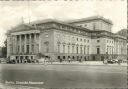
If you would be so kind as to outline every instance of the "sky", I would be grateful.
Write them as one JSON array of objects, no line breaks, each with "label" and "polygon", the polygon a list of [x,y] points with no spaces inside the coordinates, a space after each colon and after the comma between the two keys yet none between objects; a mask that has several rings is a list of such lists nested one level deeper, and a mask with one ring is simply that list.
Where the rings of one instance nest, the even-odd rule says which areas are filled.
[{"label": "sky", "polygon": [[5,35],[7,31],[8,30],[23,22],[27,23],[32,21],[48,19],[55,19],[64,21],[69,20],[79,19],[88,17],[98,15],[105,17],[107,19],[113,20],[112,21],[113,23],[112,32],[115,32],[114,33],[122,29],[128,28],[127,27],[127,0],[71,0],[73,1],[67,0],[68,1],[62,0],[57,0],[59,1],[51,0],[46,0],[38,1],[40,0],[32,1],[15,1],[9,0],[11,1],[0,1],[0,35],[1,39],[0,42],[0,46],[4,46],[4,42],[7,36]]}]

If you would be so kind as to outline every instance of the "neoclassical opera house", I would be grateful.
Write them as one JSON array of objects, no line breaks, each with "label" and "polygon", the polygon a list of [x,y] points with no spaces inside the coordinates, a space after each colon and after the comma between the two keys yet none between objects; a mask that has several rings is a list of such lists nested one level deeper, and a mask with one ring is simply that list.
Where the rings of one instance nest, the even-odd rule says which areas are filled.
[{"label": "neoclassical opera house", "polygon": [[60,58],[66,61],[69,57],[70,58],[75,61],[79,59],[83,60],[81,61],[86,61],[90,60],[95,61],[103,60],[107,57],[108,58],[120,58],[125,61],[127,54],[127,41],[126,37],[121,36],[116,34],[117,33],[112,33],[111,29],[113,24],[112,21],[111,21],[100,16],[92,16],[94,17],[89,17],[87,18],[70,21],[63,22],[61,21],[48,19],[46,20],[31,22],[30,24],[26,24],[24,23],[17,26],[7,32],[7,57],[10,58],[17,60],[22,63],[26,59],[31,59],[29,60],[37,59],[37,55],[40,54],[51,57],[52,60],[56,61],[60,59]]}]

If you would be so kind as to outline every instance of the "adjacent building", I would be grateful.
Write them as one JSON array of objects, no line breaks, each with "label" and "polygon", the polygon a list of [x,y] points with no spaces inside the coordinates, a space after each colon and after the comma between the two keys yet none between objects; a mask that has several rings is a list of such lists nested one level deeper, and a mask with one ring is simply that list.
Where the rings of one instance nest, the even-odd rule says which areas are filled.
[{"label": "adjacent building", "polygon": [[8,58],[12,58],[19,62],[25,62],[23,61],[27,59],[34,60],[32,59],[37,59],[37,55],[40,53],[50,57],[53,59],[51,60],[59,61],[59,59],[62,59],[66,61],[69,57],[70,58],[75,61],[81,60],[83,61],[92,60],[96,61],[97,60],[103,60],[106,58],[119,58],[123,60],[125,60],[127,55],[127,42],[127,38],[123,36],[116,34],[112,33],[111,30],[113,23],[109,20],[99,16],[93,16],[95,17],[91,17],[72,21],[64,22],[56,20],[52,20],[36,21],[29,24],[23,24],[19,25],[12,29],[8,31],[7,36],[7,56]]},{"label": "adjacent building", "polygon": [[[127,38],[127,54],[128,54],[128,29],[123,29],[119,31],[115,34],[117,34],[123,36]],[[128,55],[127,55],[127,59],[128,59]]]}]

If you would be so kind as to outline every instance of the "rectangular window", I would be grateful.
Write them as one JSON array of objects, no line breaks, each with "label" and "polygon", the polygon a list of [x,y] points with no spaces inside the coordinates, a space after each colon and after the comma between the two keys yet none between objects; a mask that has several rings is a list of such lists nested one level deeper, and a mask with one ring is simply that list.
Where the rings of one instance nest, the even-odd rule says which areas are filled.
[{"label": "rectangular window", "polygon": [[78,55],[78,45],[76,48],[77,53]]},{"label": "rectangular window", "polygon": [[87,48],[87,52],[89,55],[89,45]]},{"label": "rectangular window", "polygon": [[24,54],[24,45],[22,45],[22,51]]},{"label": "rectangular window", "polygon": [[63,45],[63,53],[65,53],[65,45]]},{"label": "rectangular window", "polygon": [[78,42],[78,37],[77,40]]},{"label": "rectangular window", "polygon": [[100,54],[100,48],[97,48],[97,54]]},{"label": "rectangular window", "polygon": [[50,52],[49,51],[49,47],[50,46],[46,45],[46,53]]},{"label": "rectangular window", "polygon": [[37,53],[39,53],[39,44],[37,44]]},{"label": "rectangular window", "polygon": [[26,49],[27,47],[27,53],[29,53],[29,45],[27,45]]},{"label": "rectangular window", "polygon": [[18,45],[17,51],[19,54],[20,50],[20,46]]},{"label": "rectangular window", "polygon": [[93,30],[96,30],[96,23],[93,23]]},{"label": "rectangular window", "polygon": [[101,42],[99,41],[101,40],[97,40],[97,43]]},{"label": "rectangular window", "polygon": [[58,53],[60,53],[60,44],[58,44]]},{"label": "rectangular window", "polygon": [[84,46],[84,54],[86,54],[86,46]]},{"label": "rectangular window", "polygon": [[33,56],[31,56],[31,59],[33,59]]},{"label": "rectangular window", "polygon": [[68,53],[70,53],[70,46],[68,46]]},{"label": "rectangular window", "polygon": [[86,42],[86,39],[84,39],[84,42]]},{"label": "rectangular window", "polygon": [[32,53],[34,53],[34,45],[32,45],[32,49],[31,47],[32,50]]},{"label": "rectangular window", "polygon": [[107,54],[108,52],[109,46],[107,46]]},{"label": "rectangular window", "polygon": [[72,46],[72,53],[74,53],[74,46]]},{"label": "rectangular window", "polygon": [[82,50],[82,46],[80,47],[81,53],[82,54],[83,53]]}]

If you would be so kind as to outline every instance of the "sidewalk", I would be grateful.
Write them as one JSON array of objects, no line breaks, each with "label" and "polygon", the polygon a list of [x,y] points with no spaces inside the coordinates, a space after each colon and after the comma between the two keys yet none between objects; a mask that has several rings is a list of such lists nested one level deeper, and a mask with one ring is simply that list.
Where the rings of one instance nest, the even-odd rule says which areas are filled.
[{"label": "sidewalk", "polygon": [[4,84],[0,83],[0,89],[45,89],[43,88],[34,87],[28,86],[19,85],[13,84],[15,85],[11,84],[10,85],[8,84]]},{"label": "sidewalk", "polygon": [[70,62],[64,62],[66,61],[59,63],[61,62],[53,62],[52,64],[50,63],[46,63],[44,64],[53,65],[85,65],[92,66],[90,65],[95,66],[103,66],[105,65],[108,66],[106,65],[111,66],[127,66],[127,63],[122,63],[119,65],[118,63],[110,64],[105,64],[101,61],[93,61],[79,62],[78,61],[72,62],[68,63]]}]

